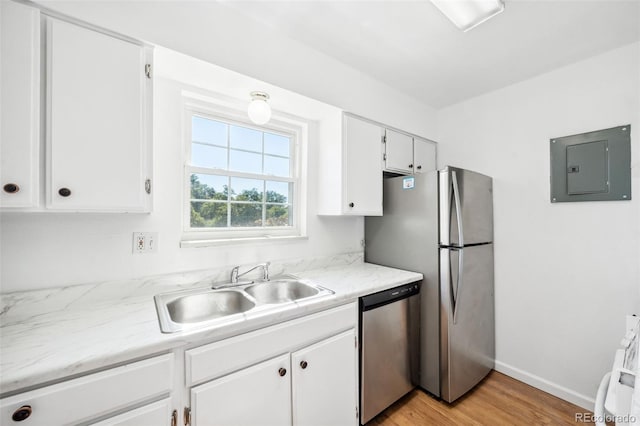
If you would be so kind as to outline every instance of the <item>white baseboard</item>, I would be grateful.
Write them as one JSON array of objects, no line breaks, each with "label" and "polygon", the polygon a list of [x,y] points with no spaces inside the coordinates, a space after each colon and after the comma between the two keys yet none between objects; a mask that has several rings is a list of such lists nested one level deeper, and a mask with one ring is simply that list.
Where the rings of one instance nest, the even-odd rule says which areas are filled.
[{"label": "white baseboard", "polygon": [[594,399],[552,382],[522,370],[504,363],[496,360],[495,363],[495,370],[525,383],[576,405],[589,411],[593,411],[595,402]]}]

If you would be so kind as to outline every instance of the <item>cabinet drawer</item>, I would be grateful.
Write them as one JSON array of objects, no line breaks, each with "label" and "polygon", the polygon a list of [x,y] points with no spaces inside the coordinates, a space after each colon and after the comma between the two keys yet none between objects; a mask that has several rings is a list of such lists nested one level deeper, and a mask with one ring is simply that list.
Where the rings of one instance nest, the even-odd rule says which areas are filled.
[{"label": "cabinet drawer", "polygon": [[25,424],[32,426],[70,425],[88,421],[108,414],[170,393],[173,382],[173,353],[160,356],[130,364],[16,395],[0,400],[0,424],[20,424],[12,420],[13,414],[23,406],[30,406],[31,413]]},{"label": "cabinet drawer", "polygon": [[100,422],[90,424],[93,426],[167,426],[171,423],[171,411],[170,407],[171,401],[169,397],[160,401],[155,402],[110,418]]},{"label": "cabinet drawer", "polygon": [[191,386],[232,372],[260,361],[309,344],[354,327],[357,321],[357,303],[346,305],[266,328],[189,350],[185,351],[186,371],[186,385]]}]

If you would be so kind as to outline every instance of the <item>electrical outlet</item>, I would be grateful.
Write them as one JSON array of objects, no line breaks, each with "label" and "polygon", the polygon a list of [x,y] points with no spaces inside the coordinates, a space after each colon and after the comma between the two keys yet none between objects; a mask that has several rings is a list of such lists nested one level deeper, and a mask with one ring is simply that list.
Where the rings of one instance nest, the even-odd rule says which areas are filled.
[{"label": "electrical outlet", "polygon": [[157,252],[158,240],[158,232],[133,232],[133,253],[136,254],[149,253],[153,253]]}]

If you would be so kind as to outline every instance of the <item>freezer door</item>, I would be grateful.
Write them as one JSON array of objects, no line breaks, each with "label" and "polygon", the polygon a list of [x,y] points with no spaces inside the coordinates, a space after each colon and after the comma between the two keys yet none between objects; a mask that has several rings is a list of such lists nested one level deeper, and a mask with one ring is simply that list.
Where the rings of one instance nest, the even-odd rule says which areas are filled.
[{"label": "freezer door", "polygon": [[471,244],[493,242],[493,213],[492,190],[492,178],[478,173],[449,166],[439,172],[440,231],[439,236],[441,246],[463,246]]},{"label": "freezer door", "polygon": [[440,267],[441,273],[440,286],[441,300],[440,321],[441,329],[440,359],[441,397],[448,402],[454,401],[472,388],[493,369],[495,353],[493,244],[485,244],[461,249],[440,248]]}]

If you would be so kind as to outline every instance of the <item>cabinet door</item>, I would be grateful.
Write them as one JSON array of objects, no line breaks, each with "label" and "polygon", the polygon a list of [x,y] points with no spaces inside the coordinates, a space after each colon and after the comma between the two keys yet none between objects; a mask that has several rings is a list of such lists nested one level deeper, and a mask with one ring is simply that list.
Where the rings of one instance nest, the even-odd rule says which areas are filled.
[{"label": "cabinet door", "polygon": [[225,426],[229,425],[240,426],[278,426],[291,425],[291,397],[290,360],[288,353],[228,375],[191,389],[191,413],[193,426]]},{"label": "cabinet door", "polygon": [[382,186],[381,153],[380,147],[382,134],[382,128],[372,123],[345,114],[343,124],[344,128],[343,143],[344,152],[343,171],[344,180],[343,185],[343,210],[344,214],[382,216]]},{"label": "cabinet door", "polygon": [[170,426],[171,422],[171,399],[167,398],[157,402],[135,409],[96,423],[91,423],[92,426]]},{"label": "cabinet door", "polygon": [[437,167],[436,162],[436,151],[437,143],[418,138],[414,138],[414,173],[423,173],[436,170]]},{"label": "cabinet door", "polygon": [[66,210],[109,211],[146,211],[149,198],[145,188],[149,147],[148,140],[149,108],[146,102],[151,94],[151,81],[145,74],[146,56],[151,53],[143,46],[53,18],[47,18],[47,153],[48,163],[47,208]]},{"label": "cabinet door", "polygon": [[401,173],[409,174],[413,172],[413,137],[402,133],[387,129],[385,139],[385,170]]},{"label": "cabinet door", "polygon": [[39,124],[40,68],[40,17],[38,9],[11,1],[1,1],[0,6],[1,23],[0,28],[0,183],[0,207],[36,207],[39,199],[38,185],[39,181],[39,146],[40,128]]},{"label": "cabinet door", "polygon": [[319,425],[354,425],[358,424],[357,409],[357,396],[355,331],[352,329],[345,332],[293,353],[291,358],[293,374],[292,378],[293,396],[293,422],[295,426]]}]

